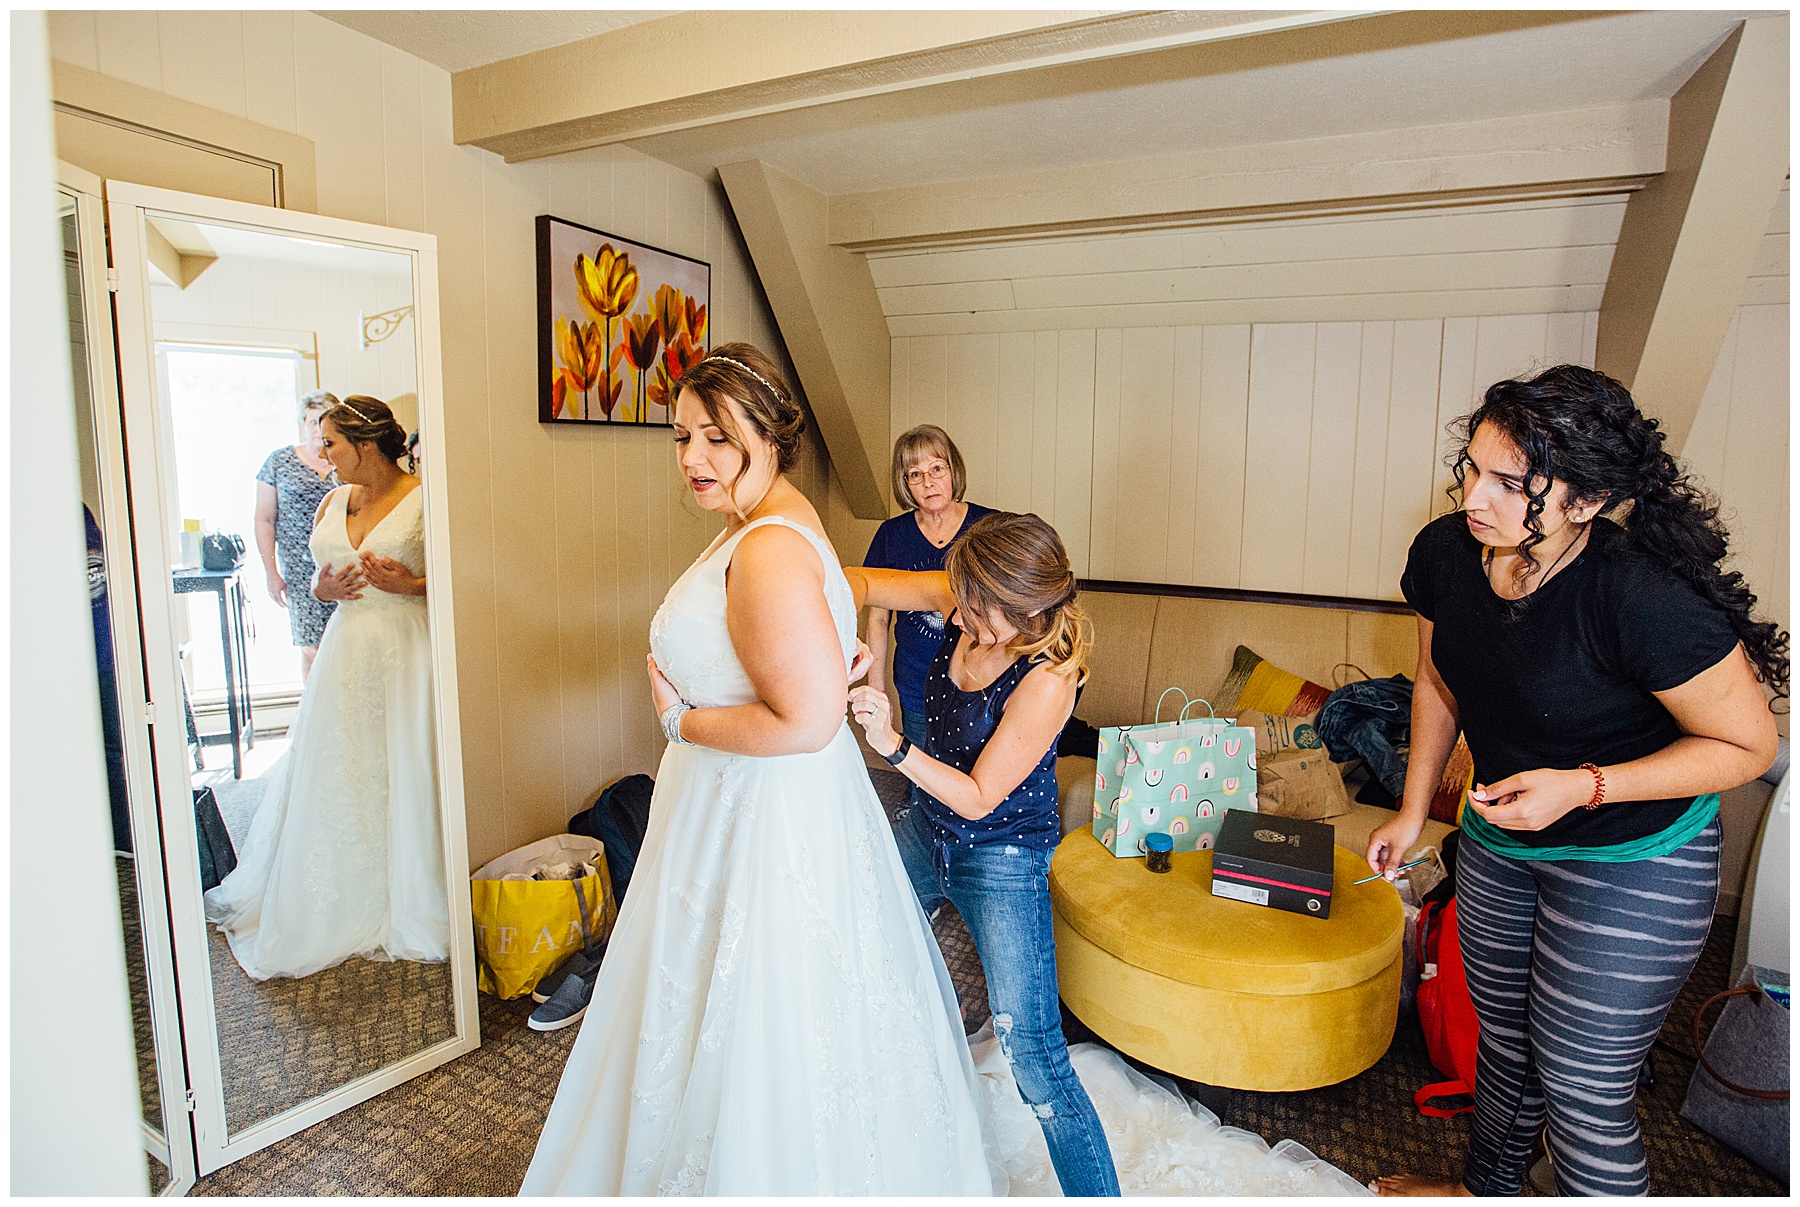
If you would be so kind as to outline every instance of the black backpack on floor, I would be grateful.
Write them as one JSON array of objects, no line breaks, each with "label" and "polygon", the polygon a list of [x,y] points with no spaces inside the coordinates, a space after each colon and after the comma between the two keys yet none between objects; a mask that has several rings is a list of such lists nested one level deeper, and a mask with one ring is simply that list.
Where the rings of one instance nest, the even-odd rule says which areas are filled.
[{"label": "black backpack on floor", "polygon": [[647,828],[654,781],[647,775],[635,774],[623,778],[601,791],[592,805],[570,818],[568,832],[597,839],[603,844],[615,901],[623,902]]},{"label": "black backpack on floor", "polygon": [[209,785],[194,791],[195,816],[201,877],[203,891],[209,891],[219,885],[237,866],[237,859],[230,835],[222,818],[214,792]]}]

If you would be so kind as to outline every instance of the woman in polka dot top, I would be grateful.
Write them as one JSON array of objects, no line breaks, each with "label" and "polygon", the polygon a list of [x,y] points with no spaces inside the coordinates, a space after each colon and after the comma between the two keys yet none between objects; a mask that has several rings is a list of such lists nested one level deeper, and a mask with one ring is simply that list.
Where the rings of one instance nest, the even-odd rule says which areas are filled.
[{"label": "woman in polka dot top", "polygon": [[850,706],[873,748],[919,787],[918,803],[896,826],[896,843],[922,905],[930,913],[948,899],[966,921],[986,975],[995,1029],[1023,1098],[1035,1111],[1065,1195],[1119,1195],[1116,1171],[1099,1118],[1071,1066],[1060,1021],[1047,871],[1060,833],[1054,766],[1056,741],[1074,708],[1091,643],[1063,543],[1051,526],[1035,515],[995,513],[975,522],[950,548],[942,574],[845,567],[858,604],[898,611],[938,611],[949,618],[925,682],[926,741],[921,749],[895,731],[887,695],[866,685],[851,691]]}]

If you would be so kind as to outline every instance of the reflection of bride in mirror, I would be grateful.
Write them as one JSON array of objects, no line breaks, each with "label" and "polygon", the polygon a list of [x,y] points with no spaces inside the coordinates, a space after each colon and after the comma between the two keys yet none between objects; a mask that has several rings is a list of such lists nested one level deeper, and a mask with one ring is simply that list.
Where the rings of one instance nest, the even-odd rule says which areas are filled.
[{"label": "reflection of bride in mirror", "polygon": [[367,396],[349,396],[321,420],[324,449],[341,483],[319,506],[309,546],[318,569],[312,592],[320,599],[337,601],[291,730],[289,752],[275,765],[233,873],[205,896],[206,916],[224,931],[239,962],[251,977],[305,976],[355,956],[381,960],[442,961],[448,956],[449,922],[435,775],[432,697],[425,590],[422,494],[418,478],[400,467],[406,436],[386,404]]}]

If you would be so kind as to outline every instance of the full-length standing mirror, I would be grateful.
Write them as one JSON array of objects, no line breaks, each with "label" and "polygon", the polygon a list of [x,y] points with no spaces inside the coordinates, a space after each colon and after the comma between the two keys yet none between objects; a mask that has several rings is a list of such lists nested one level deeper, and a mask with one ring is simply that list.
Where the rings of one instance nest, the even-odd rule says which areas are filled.
[{"label": "full-length standing mirror", "polygon": [[[182,1194],[195,1183],[195,1157],[188,1133],[172,956],[165,904],[161,840],[152,773],[139,633],[103,223],[102,181],[72,165],[57,165],[68,318],[69,347],[81,489],[88,539],[88,572],[94,627],[97,705],[102,723],[114,850],[137,1061],[149,1185],[153,1193]],[[172,1078],[160,1075],[161,1067],[176,1071]]]},{"label": "full-length standing mirror", "polygon": [[478,1042],[456,702],[438,350],[435,240],[430,236],[132,185],[109,184],[108,209],[118,281],[118,347],[156,772],[199,1173],[206,1173],[475,1047]]}]

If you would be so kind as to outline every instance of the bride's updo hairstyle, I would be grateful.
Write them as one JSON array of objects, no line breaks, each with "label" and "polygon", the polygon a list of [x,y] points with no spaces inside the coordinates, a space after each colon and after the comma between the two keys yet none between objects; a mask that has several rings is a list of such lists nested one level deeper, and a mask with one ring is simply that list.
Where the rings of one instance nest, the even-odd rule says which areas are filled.
[{"label": "bride's updo hairstyle", "polygon": [[373,444],[381,455],[397,462],[408,454],[406,434],[386,403],[369,396],[350,395],[328,408],[321,417],[322,421],[329,420],[345,440],[358,445]]},{"label": "bride's updo hairstyle", "polygon": [[804,426],[804,412],[772,359],[749,343],[735,342],[720,346],[680,377],[679,390],[692,393],[729,442],[744,458],[743,464],[726,489],[735,502],[736,487],[750,467],[750,453],[730,412],[728,400],[735,400],[752,430],[776,450],[778,470],[785,475],[798,463]]},{"label": "bride's updo hairstyle", "polygon": [[980,617],[996,611],[1019,632],[1009,648],[1017,655],[1031,658],[1042,655],[1053,673],[1076,676],[1078,685],[1087,677],[1086,658],[1091,648],[1091,625],[1076,600],[1078,584],[1057,531],[1037,515],[997,512],[981,518],[950,546],[944,566],[959,610]]}]

